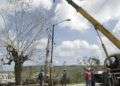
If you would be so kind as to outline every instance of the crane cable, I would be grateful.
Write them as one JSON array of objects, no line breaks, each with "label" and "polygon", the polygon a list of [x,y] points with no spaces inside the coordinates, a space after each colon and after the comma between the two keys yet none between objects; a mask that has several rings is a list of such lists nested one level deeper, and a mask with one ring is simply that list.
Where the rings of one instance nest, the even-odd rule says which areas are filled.
[{"label": "crane cable", "polygon": [[108,59],[109,56],[106,48],[100,35],[97,29],[94,30],[96,31],[101,44],[105,54]]}]

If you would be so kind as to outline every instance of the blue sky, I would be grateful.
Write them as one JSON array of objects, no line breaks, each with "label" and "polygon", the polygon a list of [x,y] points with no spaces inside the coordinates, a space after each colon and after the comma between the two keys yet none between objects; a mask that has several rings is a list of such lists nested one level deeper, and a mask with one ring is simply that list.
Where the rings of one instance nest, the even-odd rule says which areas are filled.
[{"label": "blue sky", "polygon": [[[69,5],[67,3],[65,0],[56,0],[56,3],[53,3],[52,0],[33,0],[33,6],[35,7],[39,7],[39,6],[43,7],[48,10],[52,8],[53,5],[54,5],[54,13],[53,11],[54,16],[52,24],[53,24],[62,20],[70,18],[72,20],[69,22],[65,22],[56,26],[55,29],[55,37],[54,56],[54,64],[57,65],[62,65],[66,60],[66,65],[78,64],[78,58],[80,62],[81,61],[86,58],[86,56],[90,57],[95,56],[101,60],[101,62],[103,62],[105,55],[100,44],[100,42],[95,31],[93,27],[86,19],[76,12],[76,10]],[[76,0],[72,0],[75,2],[86,10],[95,18],[100,22],[119,39],[120,39],[120,29],[119,25],[120,19],[120,1],[118,0]],[[108,50],[109,54],[117,53],[120,52],[109,40],[100,33],[104,43]],[[42,49],[45,49],[46,45],[46,37],[42,37],[40,40],[40,42],[39,47],[43,46]],[[5,8],[4,1],[6,0],[0,0],[0,4],[2,4]],[[27,65],[31,62],[28,62],[24,64]],[[32,63],[37,65],[36,61]],[[43,60],[44,61],[43,59],[41,62],[41,64]]]}]

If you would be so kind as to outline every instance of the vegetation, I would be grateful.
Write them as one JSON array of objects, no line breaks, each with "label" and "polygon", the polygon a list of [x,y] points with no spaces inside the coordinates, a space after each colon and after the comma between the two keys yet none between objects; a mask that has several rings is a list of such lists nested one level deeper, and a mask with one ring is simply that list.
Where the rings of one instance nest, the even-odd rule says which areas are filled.
[{"label": "vegetation", "polygon": [[[69,80],[70,78],[70,83],[80,83],[84,82],[84,67],[86,66],[73,65],[71,66],[65,66],[67,67],[61,66],[55,66],[54,69],[54,73],[53,73],[56,79],[57,78],[61,79],[61,76],[65,67],[67,69],[67,73]],[[35,78],[33,79],[37,78],[40,71],[40,68],[42,67],[36,66],[32,66],[34,67],[29,66],[25,66],[27,67],[24,67],[23,74],[22,76],[24,77],[22,77],[24,80],[30,78],[28,77]],[[29,74],[30,71],[32,71],[31,74],[32,72],[31,77]]]}]

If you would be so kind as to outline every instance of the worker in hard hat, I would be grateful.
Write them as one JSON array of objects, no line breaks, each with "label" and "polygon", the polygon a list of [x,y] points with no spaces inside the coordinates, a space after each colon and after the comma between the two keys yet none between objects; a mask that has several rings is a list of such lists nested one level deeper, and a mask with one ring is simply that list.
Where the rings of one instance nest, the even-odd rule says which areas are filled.
[{"label": "worker in hard hat", "polygon": [[85,68],[85,69],[84,73],[86,82],[86,86],[91,86],[91,78],[92,80],[91,72],[90,68]]},{"label": "worker in hard hat", "polygon": [[38,78],[40,86],[43,86],[44,80],[44,72],[42,68],[38,76]]},{"label": "worker in hard hat", "polygon": [[67,82],[67,70],[65,68],[63,71],[62,78],[61,82],[62,80],[62,86],[66,86]]}]

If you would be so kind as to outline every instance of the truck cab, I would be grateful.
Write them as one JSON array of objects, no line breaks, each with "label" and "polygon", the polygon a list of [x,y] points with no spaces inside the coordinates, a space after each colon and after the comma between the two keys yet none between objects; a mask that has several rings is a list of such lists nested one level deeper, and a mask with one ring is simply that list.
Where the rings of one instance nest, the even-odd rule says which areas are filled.
[{"label": "truck cab", "polygon": [[105,59],[104,64],[104,65],[103,69],[97,70],[94,75],[95,77],[95,82],[103,84],[103,86],[120,86],[120,54],[116,54],[112,55]]}]

